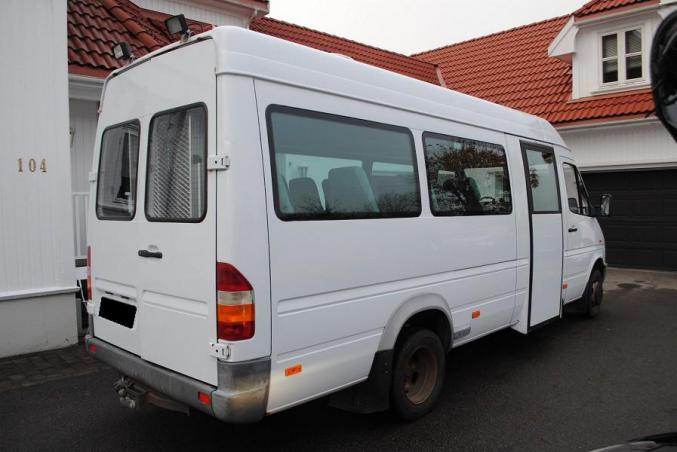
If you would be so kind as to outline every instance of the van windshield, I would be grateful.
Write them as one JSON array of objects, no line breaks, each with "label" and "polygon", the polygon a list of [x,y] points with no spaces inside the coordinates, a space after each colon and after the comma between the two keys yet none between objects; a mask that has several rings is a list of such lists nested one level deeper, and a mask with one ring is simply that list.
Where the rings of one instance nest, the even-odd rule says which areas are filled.
[{"label": "van windshield", "polygon": [[131,122],[106,129],[103,134],[100,157],[98,180],[96,212],[98,218],[102,220],[131,220],[134,216],[136,204],[136,189],[139,141],[139,122]]}]

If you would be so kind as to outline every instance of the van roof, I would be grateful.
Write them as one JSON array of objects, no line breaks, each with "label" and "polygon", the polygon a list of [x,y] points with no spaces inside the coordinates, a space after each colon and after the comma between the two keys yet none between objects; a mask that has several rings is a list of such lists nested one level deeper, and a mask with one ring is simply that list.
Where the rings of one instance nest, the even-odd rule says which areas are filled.
[{"label": "van roof", "polygon": [[[244,75],[342,96],[432,116],[567,147],[556,130],[547,120],[451,90],[352,60],[346,56],[328,53],[271,36],[234,26],[221,26],[190,38],[187,43],[202,39],[212,38],[216,44],[217,58],[216,73]],[[158,55],[185,44],[175,43],[144,56],[130,65],[112,73],[111,77]]]}]

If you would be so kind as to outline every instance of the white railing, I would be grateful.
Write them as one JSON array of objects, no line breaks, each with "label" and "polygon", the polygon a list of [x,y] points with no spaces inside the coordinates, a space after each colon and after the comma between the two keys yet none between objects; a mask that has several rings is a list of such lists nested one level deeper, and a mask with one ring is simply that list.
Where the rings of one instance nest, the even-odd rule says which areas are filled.
[{"label": "white railing", "polygon": [[87,214],[89,203],[89,192],[72,192],[73,201],[74,229],[75,251],[75,259],[86,259],[87,247]]}]

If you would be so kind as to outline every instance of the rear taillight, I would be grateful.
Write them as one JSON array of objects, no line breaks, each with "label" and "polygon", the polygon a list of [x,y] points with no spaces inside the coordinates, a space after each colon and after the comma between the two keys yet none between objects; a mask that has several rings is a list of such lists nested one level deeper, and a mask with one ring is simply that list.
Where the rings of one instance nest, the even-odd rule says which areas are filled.
[{"label": "rear taillight", "polygon": [[88,300],[92,300],[92,275],[91,271],[92,265],[91,250],[91,246],[88,246],[87,249],[87,298]]},{"label": "rear taillight", "polygon": [[217,300],[217,338],[222,340],[235,341],[253,338],[255,328],[254,292],[252,286],[242,274],[232,265],[225,263],[217,263],[216,270]]}]

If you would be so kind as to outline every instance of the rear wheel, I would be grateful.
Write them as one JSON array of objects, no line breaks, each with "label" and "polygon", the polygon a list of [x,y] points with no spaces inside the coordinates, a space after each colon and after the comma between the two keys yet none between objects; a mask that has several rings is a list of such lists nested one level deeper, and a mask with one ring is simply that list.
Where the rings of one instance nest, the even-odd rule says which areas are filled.
[{"label": "rear wheel", "polygon": [[391,405],[395,413],[404,420],[414,420],[428,413],[436,403],[442,388],[445,372],[445,353],[441,342],[438,336],[430,330],[422,329],[409,331],[397,347],[394,361],[393,380],[391,391]]},{"label": "rear wheel", "polygon": [[600,311],[603,298],[603,277],[601,272],[596,268],[592,273],[584,294],[583,301],[583,308],[585,316],[592,318],[598,315]]}]

